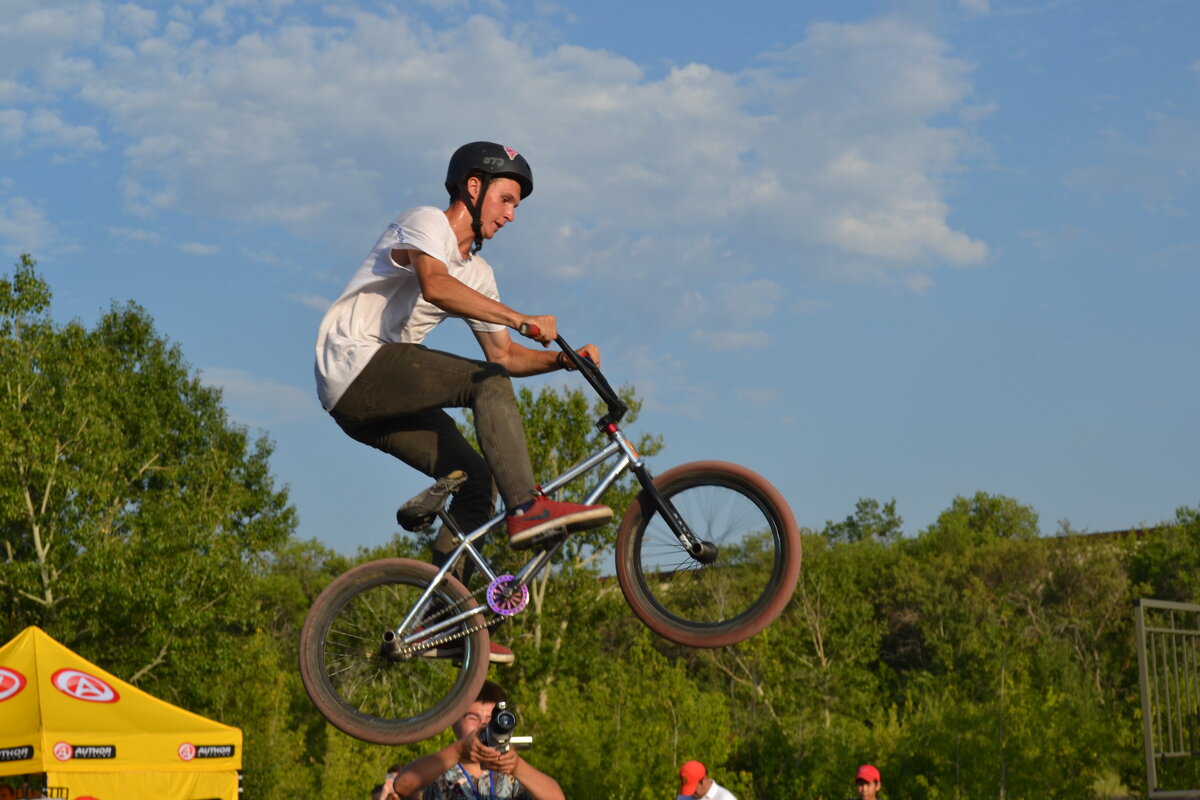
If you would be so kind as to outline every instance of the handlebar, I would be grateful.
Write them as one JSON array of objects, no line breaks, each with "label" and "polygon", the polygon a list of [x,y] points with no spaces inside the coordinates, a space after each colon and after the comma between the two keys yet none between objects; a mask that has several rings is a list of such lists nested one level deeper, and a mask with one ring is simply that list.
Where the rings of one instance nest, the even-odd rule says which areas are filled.
[{"label": "handlebar", "polygon": [[[577,352],[560,335],[555,338],[555,343],[571,362],[577,371],[581,373],[607,407],[609,412],[596,422],[597,426],[602,430],[620,421],[628,410],[628,406],[612,388],[598,366],[588,357]],[[536,339],[540,332],[539,328],[532,324],[522,323],[517,331],[527,337]]]}]

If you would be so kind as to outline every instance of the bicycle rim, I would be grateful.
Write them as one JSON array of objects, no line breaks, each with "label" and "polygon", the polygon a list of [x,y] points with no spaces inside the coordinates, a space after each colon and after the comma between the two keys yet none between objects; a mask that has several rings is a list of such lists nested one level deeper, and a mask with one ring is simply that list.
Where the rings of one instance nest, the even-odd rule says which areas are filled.
[{"label": "bicycle rim", "polygon": [[655,632],[672,641],[695,647],[721,647],[754,636],[779,615],[792,595],[799,572],[800,540],[790,509],[772,485],[748,469],[723,462],[703,462],[676,467],[655,480],[655,484],[700,539],[715,544],[718,558],[711,564],[699,563],[682,547],[652,501],[642,494],[626,515],[618,539],[618,579],[634,613]]},{"label": "bicycle rim", "polygon": [[[484,629],[455,640],[461,645],[456,658],[428,658],[418,655],[398,659],[383,652],[384,633],[397,629],[438,571],[431,565],[405,559],[385,559],[358,566],[338,577],[314,602],[303,627],[300,644],[300,669],[305,688],[317,709],[330,723],[351,736],[378,744],[405,744],[433,737],[450,726],[476,696],[484,680],[488,664],[488,636]],[[434,592],[439,607],[466,607],[471,597],[458,581],[447,577]],[[439,638],[460,633],[483,622],[479,615],[437,634]]]}]

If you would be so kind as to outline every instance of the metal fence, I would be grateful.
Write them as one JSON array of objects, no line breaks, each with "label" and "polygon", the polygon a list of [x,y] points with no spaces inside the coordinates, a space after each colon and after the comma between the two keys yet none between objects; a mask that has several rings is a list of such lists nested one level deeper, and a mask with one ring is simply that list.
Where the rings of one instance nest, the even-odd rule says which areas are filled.
[{"label": "metal fence", "polygon": [[1135,601],[1135,618],[1148,794],[1150,798],[1200,798],[1200,605],[1154,600],[1143,598]]}]

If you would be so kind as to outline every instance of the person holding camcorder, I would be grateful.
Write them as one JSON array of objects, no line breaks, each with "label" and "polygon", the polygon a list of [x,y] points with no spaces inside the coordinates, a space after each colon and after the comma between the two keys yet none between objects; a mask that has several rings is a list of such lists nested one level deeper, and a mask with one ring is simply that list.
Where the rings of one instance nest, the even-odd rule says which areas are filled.
[{"label": "person holding camcorder", "polygon": [[403,800],[478,800],[483,797],[501,800],[566,800],[557,781],[533,767],[517,751],[518,737],[511,736],[518,720],[502,688],[487,680],[476,699],[453,727],[457,741],[432,754],[413,761],[400,770],[393,783],[394,792]]}]

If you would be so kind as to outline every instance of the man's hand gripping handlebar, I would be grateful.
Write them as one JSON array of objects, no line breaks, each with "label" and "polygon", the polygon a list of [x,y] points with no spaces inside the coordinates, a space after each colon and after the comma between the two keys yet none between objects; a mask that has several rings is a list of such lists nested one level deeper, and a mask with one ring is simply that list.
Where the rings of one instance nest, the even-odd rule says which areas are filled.
[{"label": "man's hand gripping handlebar", "polygon": [[[576,351],[567,344],[560,334],[552,340],[559,346],[561,352],[558,356],[558,365],[565,370],[571,371],[586,369],[582,362],[587,361],[589,366],[598,367],[600,362],[599,350],[593,345],[589,344]],[[536,324],[522,322],[517,330],[521,335],[541,342],[541,332]],[[542,344],[548,345],[549,341]]]},{"label": "man's hand gripping handlebar", "polygon": [[[608,407],[608,413],[597,421],[597,428],[606,432],[611,425],[615,432],[616,425],[628,411],[627,405],[613,389],[599,369],[599,352],[591,343],[576,351],[560,335],[553,339],[562,352],[559,354],[560,366],[569,369],[568,364],[580,372]],[[539,332],[534,325],[522,323],[518,329],[521,334],[531,338],[537,336]],[[560,363],[565,358],[567,364]]]}]

